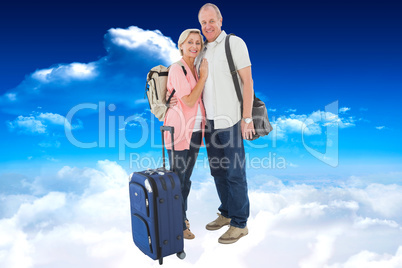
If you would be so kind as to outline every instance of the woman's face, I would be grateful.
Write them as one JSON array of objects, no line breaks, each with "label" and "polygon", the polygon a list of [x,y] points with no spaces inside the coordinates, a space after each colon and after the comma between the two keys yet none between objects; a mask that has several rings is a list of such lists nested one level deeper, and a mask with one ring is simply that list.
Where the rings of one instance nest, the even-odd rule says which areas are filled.
[{"label": "woman's face", "polygon": [[190,33],[186,40],[181,44],[180,48],[183,52],[183,57],[185,57],[196,58],[201,50],[202,42],[200,37],[199,34],[194,33]]}]

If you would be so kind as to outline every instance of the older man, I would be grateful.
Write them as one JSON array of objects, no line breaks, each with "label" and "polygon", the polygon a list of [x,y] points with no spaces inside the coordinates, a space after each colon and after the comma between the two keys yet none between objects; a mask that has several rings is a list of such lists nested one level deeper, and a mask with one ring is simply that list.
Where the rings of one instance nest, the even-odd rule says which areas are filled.
[{"label": "older man", "polygon": [[206,225],[206,230],[217,230],[226,225],[230,225],[229,229],[218,239],[219,243],[228,244],[234,243],[244,236],[248,234],[247,221],[249,214],[249,202],[245,166],[245,155],[243,139],[250,139],[254,131],[252,118],[253,86],[251,71],[251,64],[246,44],[241,38],[234,36],[230,37],[230,47],[243,94],[243,103],[239,103],[227,60],[225,50],[225,38],[227,34],[221,29],[223,18],[217,6],[208,3],[201,7],[198,16],[202,31],[207,40],[204,52],[200,55],[198,60],[205,56],[209,63],[209,73],[205,85],[203,96],[207,120],[205,138],[211,174],[214,178],[221,204],[218,209],[218,218]]}]

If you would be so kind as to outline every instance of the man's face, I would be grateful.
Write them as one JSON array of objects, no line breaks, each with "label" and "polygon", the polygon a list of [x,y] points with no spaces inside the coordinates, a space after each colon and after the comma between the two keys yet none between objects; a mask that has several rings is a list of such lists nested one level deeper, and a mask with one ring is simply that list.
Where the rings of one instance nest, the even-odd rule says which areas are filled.
[{"label": "man's face", "polygon": [[216,11],[211,7],[207,7],[202,10],[201,11],[199,15],[199,21],[201,25],[202,32],[205,37],[208,41],[208,42],[212,42],[216,40],[216,38],[221,34],[222,18],[220,19],[219,20]]}]

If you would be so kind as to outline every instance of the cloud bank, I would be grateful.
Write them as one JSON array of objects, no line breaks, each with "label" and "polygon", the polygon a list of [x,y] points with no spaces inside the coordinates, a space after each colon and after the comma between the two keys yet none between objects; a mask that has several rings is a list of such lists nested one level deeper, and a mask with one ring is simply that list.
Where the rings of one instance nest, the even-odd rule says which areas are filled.
[{"label": "cloud bank", "polygon": [[82,122],[80,121],[75,125],[71,125],[71,123],[63,116],[59,114],[47,113],[38,113],[36,112],[26,117],[22,116],[23,115],[18,116],[15,120],[6,122],[11,132],[15,131],[19,133],[30,134],[49,134],[49,128],[65,128],[70,130],[74,129],[78,129],[82,128]]},{"label": "cloud bank", "polygon": [[[197,235],[195,240],[185,241],[186,259],[180,260],[175,256],[165,258],[164,267],[215,267],[221,265],[236,267],[266,267],[291,268],[296,267],[317,268],[380,267],[396,268],[402,265],[402,217],[400,213],[402,206],[402,186],[395,184],[366,183],[360,180],[360,187],[356,187],[359,178],[353,178],[343,185],[319,188],[302,184],[284,185],[280,179],[260,174],[257,179],[263,183],[250,188],[251,215],[248,223],[250,234],[233,245],[218,245],[217,240],[224,230],[212,232],[205,230],[205,224],[216,217],[216,210],[219,203],[213,181],[202,169],[195,174],[189,201],[189,216],[192,231]],[[57,173],[31,179],[19,178],[21,188],[25,188],[25,194],[8,193],[5,189],[0,195],[2,206],[0,222],[0,263],[1,267],[134,267],[159,267],[158,263],[151,260],[137,249],[132,242],[128,192],[128,173],[115,162],[105,160],[98,162],[97,168],[62,167]]]},{"label": "cloud bank", "polygon": [[275,128],[274,134],[276,139],[282,140],[286,140],[290,134],[302,134],[308,136],[320,135],[325,133],[325,127],[333,125],[337,125],[341,129],[350,127],[354,127],[356,122],[355,118],[351,116],[347,117],[342,116],[343,112],[339,114],[335,114],[331,112],[325,112],[318,110],[319,111],[314,111],[310,114],[297,114],[283,115],[276,118],[272,122]]}]

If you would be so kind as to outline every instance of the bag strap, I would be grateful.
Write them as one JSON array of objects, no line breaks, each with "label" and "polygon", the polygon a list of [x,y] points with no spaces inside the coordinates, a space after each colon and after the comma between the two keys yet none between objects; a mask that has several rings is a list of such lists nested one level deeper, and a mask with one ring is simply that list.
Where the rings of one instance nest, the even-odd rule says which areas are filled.
[{"label": "bag strap", "polygon": [[[237,71],[235,68],[235,67],[231,51],[230,46],[229,40],[230,36],[235,36],[235,35],[231,33],[232,34],[228,34],[225,39],[225,50],[228,63],[230,71],[234,84],[237,96],[241,106],[241,113],[243,110],[243,98],[241,93],[239,81],[237,75]],[[255,100],[256,97],[254,92],[253,100]]]},{"label": "bag strap", "polygon": [[225,39],[225,49],[227,60],[229,65],[230,73],[231,73],[235,88],[238,99],[242,107],[243,100],[241,92],[240,87],[239,81],[237,75],[237,71],[236,71],[232,55],[230,47],[229,38],[233,35],[234,37],[234,34],[228,34]]}]

